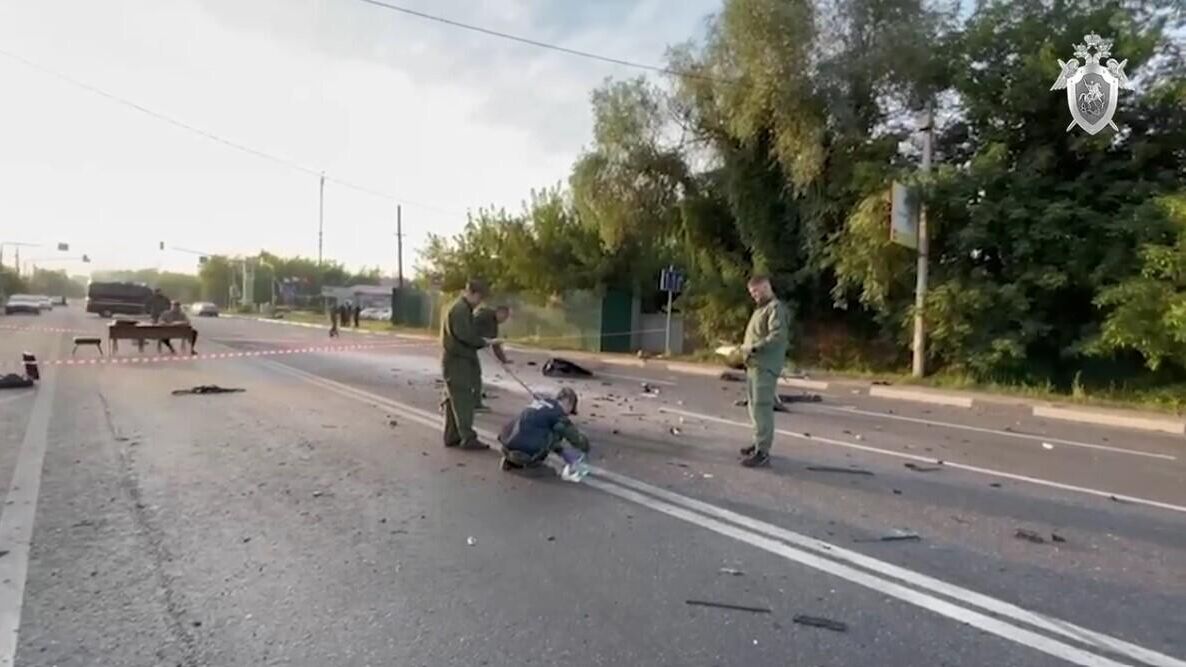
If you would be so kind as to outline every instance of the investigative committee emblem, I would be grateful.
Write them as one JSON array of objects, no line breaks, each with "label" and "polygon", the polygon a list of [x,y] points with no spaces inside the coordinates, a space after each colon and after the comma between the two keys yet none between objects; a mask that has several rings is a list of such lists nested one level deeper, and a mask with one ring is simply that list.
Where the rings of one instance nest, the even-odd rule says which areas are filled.
[{"label": "investigative committee emblem", "polygon": [[[1058,60],[1062,72],[1050,90],[1066,89],[1067,101],[1073,120],[1067,127],[1067,132],[1076,125],[1093,136],[1106,126],[1118,131],[1112,119],[1116,109],[1119,89],[1133,89],[1123,69],[1128,60],[1118,62],[1111,57],[1112,40],[1104,39],[1094,33],[1085,36],[1084,43],[1075,45],[1075,57],[1066,62]],[[1106,67],[1099,62],[1106,59]],[[1080,58],[1085,63],[1080,66]]]}]

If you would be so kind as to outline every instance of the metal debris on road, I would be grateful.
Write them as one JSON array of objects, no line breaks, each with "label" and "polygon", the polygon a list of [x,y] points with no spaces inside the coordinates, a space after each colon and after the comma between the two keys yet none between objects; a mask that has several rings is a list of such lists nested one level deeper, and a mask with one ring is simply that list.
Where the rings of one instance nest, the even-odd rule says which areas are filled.
[{"label": "metal debris on road", "polygon": [[593,376],[592,372],[573,362],[562,358],[550,358],[544,365],[540,372],[547,377],[582,378],[588,378]]},{"label": "metal debris on road", "polygon": [[394,419],[390,419],[388,423],[389,427],[398,427],[398,421]]},{"label": "metal debris on road", "polygon": [[209,394],[238,393],[247,391],[241,388],[226,388],[215,385],[201,385],[186,389],[179,389],[172,391],[172,395],[202,395]]},{"label": "metal debris on road", "polygon": [[1043,544],[1047,540],[1037,533],[1037,532],[1026,529],[1017,529],[1015,536],[1017,538],[1032,542],[1038,544]]},{"label": "metal debris on road", "polygon": [[1047,450],[1051,450],[1055,447],[1051,444],[1046,442],[1042,442],[1042,447]]},{"label": "metal debris on road", "polygon": [[727,371],[721,373],[719,377],[720,380],[730,382],[736,382],[740,383],[745,381],[744,377],[738,374]]},{"label": "metal debris on road", "polygon": [[1064,543],[1067,541],[1066,538],[1056,533],[1051,533],[1051,541],[1057,543]]},{"label": "metal debris on road", "polygon": [[472,536],[469,537],[468,536],[466,542],[468,546],[476,546],[477,542],[476,538]]},{"label": "metal debris on road", "polygon": [[727,567],[723,567],[719,569],[720,573],[726,574],[734,576],[743,576],[744,572],[738,569]]},{"label": "metal debris on road", "polygon": [[913,470],[917,472],[931,472],[936,471],[942,469],[938,466],[923,466],[912,462],[908,462],[903,465],[907,468]]},{"label": "metal debris on road", "polygon": [[703,475],[702,473],[702,478],[707,479],[713,479],[714,475],[710,473],[704,473]]},{"label": "metal debris on road", "polygon": [[712,601],[692,600],[686,600],[686,604],[694,606],[700,606],[717,608],[751,612],[756,613],[772,613],[772,610],[768,608],[737,605]]},{"label": "metal debris on road", "polygon": [[860,475],[873,476],[873,472],[867,470],[856,468],[849,468],[830,466],[807,466],[806,470],[817,472],[839,473]]},{"label": "metal debris on road", "polygon": [[998,482],[994,482],[989,484],[990,487],[995,488],[1001,488],[1002,484]]},{"label": "metal debris on road", "polygon": [[921,541],[921,536],[915,533],[900,531],[895,531],[894,533],[874,538],[860,539],[855,539],[854,542],[862,543],[879,542],[914,541]]},{"label": "metal debris on road", "polygon": [[670,433],[675,436],[680,436],[682,433],[682,431],[676,427],[671,427],[670,429]]},{"label": "metal debris on road", "polygon": [[845,623],[825,618],[805,615],[797,615],[792,618],[794,623],[807,626],[821,628],[839,632],[846,632],[848,627]]},{"label": "metal debris on road", "polygon": [[813,403],[822,401],[822,397],[817,394],[799,393],[801,394],[782,394],[778,396],[779,400],[786,403],[799,402],[808,402]]},{"label": "metal debris on road", "polygon": [[656,387],[646,382],[642,382],[641,385],[643,395],[650,396],[657,396],[660,394],[660,390]]}]

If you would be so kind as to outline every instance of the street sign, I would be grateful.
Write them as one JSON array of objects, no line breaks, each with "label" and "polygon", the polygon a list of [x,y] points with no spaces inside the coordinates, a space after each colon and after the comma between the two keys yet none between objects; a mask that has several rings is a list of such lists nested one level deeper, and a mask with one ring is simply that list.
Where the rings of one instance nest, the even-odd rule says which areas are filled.
[{"label": "street sign", "polygon": [[894,243],[913,249],[918,249],[918,234],[919,208],[917,192],[895,181],[892,186],[891,219],[890,240]]},{"label": "street sign", "polygon": [[673,266],[669,266],[661,272],[660,289],[665,292],[672,293],[678,293],[682,292],[685,278],[685,276]]}]

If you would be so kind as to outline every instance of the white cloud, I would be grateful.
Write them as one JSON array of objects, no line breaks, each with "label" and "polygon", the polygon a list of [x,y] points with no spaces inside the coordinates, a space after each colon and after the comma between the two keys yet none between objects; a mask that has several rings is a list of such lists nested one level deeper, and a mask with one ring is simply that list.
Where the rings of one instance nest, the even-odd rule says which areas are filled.
[{"label": "white cloud", "polygon": [[[0,41],[4,49],[188,123],[335,176],[404,197],[406,267],[427,232],[450,233],[460,230],[465,210],[490,203],[516,207],[532,188],[560,182],[589,135],[588,92],[606,76],[633,76],[633,71],[455,29],[349,0],[115,0],[105,3],[67,1],[8,4],[0,9]],[[72,242],[72,249],[92,255],[99,268],[145,266],[194,270],[193,256],[156,250],[159,243],[214,252],[251,252],[263,248],[287,254],[316,255],[317,179],[180,130],[0,57],[0,76],[5,92],[0,110],[0,178],[8,194],[0,200],[0,241]],[[574,15],[567,0],[401,2],[417,9],[610,55],[660,64],[665,47],[693,35],[717,0],[657,0],[607,4]],[[325,197],[325,256],[352,265],[395,267],[394,206],[389,202],[329,184]]]}]

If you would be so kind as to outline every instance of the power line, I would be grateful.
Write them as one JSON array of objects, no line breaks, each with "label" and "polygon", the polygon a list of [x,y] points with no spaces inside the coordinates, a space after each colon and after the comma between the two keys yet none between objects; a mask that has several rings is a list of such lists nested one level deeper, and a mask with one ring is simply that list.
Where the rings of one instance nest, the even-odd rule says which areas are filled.
[{"label": "power line", "polygon": [[[69,76],[36,63],[16,54],[0,49],[0,54],[29,68],[54,77],[86,91],[164,122],[237,150],[313,176],[321,177],[323,171],[305,166],[299,163],[225,138],[214,133],[169,116]],[[405,199],[340,178],[326,175],[325,179],[347,188],[379,198],[451,215],[460,213]]]},{"label": "power line", "polygon": [[377,0],[359,0],[365,3],[397,12],[427,20],[536,47],[564,53],[575,56],[632,68],[660,73],[683,78],[688,78],[725,83],[733,83],[729,81],[693,72],[675,70],[660,66],[637,62],[570,48],[450,19]]}]

